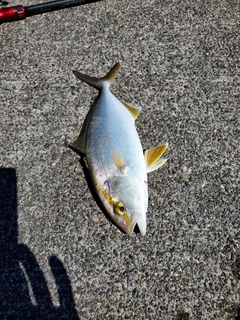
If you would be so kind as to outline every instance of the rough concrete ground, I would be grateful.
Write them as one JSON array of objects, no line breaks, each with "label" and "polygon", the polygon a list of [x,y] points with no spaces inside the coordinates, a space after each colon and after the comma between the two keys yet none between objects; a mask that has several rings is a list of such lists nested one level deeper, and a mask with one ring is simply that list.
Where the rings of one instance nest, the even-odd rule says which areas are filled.
[{"label": "rough concrete ground", "polygon": [[[0,253],[1,257],[0,266],[0,319],[159,319],[170,320],[205,319],[236,320],[240,318],[239,291],[240,287],[239,144],[239,2],[232,0],[209,1],[108,0],[28,18],[24,20],[1,25],[1,45],[0,174]],[[118,59],[122,61],[122,68],[111,89],[116,96],[129,103],[144,106],[136,124],[143,147],[147,148],[168,140],[170,147],[166,154],[169,160],[160,171],[149,174],[149,201],[147,235],[143,238],[138,233],[132,237],[126,236],[110,223],[98,206],[90,191],[78,156],[67,147],[77,136],[90,105],[97,93],[94,89],[78,81],[72,74],[72,68],[96,76],[105,74]],[[24,0],[23,5],[32,4]]]}]

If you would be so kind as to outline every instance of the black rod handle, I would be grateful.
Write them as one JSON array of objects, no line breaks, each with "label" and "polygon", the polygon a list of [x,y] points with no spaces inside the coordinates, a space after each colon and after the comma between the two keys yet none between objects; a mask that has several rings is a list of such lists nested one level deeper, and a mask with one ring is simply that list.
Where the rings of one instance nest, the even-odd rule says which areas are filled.
[{"label": "black rod handle", "polygon": [[33,5],[26,7],[26,12],[27,16],[31,16],[33,15],[40,14],[52,11],[63,9],[69,7],[70,7],[87,4],[98,1],[100,0],[55,0],[57,1],[52,1],[44,3]]}]

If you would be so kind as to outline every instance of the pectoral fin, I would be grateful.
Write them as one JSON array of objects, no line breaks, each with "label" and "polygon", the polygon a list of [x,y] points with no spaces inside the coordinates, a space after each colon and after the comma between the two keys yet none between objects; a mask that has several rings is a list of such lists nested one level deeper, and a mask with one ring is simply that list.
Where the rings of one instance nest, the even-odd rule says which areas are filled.
[{"label": "pectoral fin", "polygon": [[126,174],[128,169],[128,167],[125,161],[123,156],[119,151],[115,150],[111,150],[110,153],[113,161],[117,168],[124,174]]},{"label": "pectoral fin", "polygon": [[139,114],[142,109],[142,107],[140,106],[132,106],[122,101],[121,101],[124,106],[129,110],[135,120],[137,118]]},{"label": "pectoral fin", "polygon": [[162,145],[156,147],[145,151],[144,156],[147,168],[147,171],[148,173],[153,171],[157,169],[163,165],[167,160],[168,159],[161,158],[161,157],[167,148],[168,146],[167,142],[166,144]]}]

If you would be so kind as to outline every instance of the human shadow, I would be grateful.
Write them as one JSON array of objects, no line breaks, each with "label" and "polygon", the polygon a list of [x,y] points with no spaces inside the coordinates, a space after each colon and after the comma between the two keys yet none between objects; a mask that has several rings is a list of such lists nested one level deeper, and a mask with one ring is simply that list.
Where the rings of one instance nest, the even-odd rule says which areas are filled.
[{"label": "human shadow", "polygon": [[65,269],[60,260],[55,256],[49,257],[49,264],[57,286],[59,301],[59,308],[53,305],[44,275],[34,255],[25,244],[18,244],[17,205],[17,181],[15,168],[0,168],[0,319],[7,319],[25,320],[30,319],[68,319],[79,320],[74,301],[71,288],[71,284]]}]

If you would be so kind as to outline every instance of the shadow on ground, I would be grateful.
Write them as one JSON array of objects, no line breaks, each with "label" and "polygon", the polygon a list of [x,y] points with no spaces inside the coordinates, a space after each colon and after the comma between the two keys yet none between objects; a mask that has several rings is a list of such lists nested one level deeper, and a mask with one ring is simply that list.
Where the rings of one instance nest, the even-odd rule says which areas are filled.
[{"label": "shadow on ground", "polygon": [[71,288],[71,284],[64,267],[60,260],[55,256],[49,257],[49,264],[58,289],[59,307],[55,307],[52,303],[46,281],[34,255],[25,244],[18,244],[17,205],[17,181],[15,168],[0,168],[0,264],[0,319],[17,319],[21,320],[32,319],[79,319],[76,311]]}]

